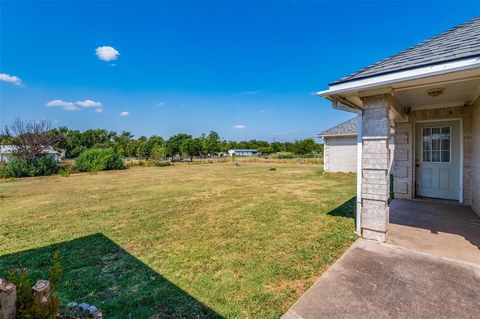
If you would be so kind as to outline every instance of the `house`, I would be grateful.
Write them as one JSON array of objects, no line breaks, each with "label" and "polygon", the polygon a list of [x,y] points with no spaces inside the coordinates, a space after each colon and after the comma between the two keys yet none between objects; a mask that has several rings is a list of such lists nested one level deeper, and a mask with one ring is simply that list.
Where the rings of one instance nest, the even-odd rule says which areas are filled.
[{"label": "house", "polygon": [[[357,175],[357,233],[365,238],[381,241],[387,241],[389,228],[389,215],[390,173],[394,175],[393,192],[396,199],[413,199],[417,197],[445,200],[470,206],[480,217],[480,16],[426,41],[371,65],[329,84],[328,89],[317,94],[332,102],[333,108],[358,114],[361,118],[359,124]],[[389,150],[392,128],[395,147],[392,159]],[[419,202],[411,201],[410,210]],[[390,172],[390,161],[394,164]]]},{"label": "house", "polygon": [[[356,172],[358,151],[357,152],[358,126],[359,116],[357,116],[336,126],[319,133],[317,136],[322,138],[324,141],[324,172]],[[390,152],[392,153],[394,149],[394,142],[391,137],[389,145]]]},{"label": "house", "polygon": [[355,117],[334,127],[328,129],[318,134],[318,136],[322,138],[324,142],[324,172],[356,172],[357,152],[357,125],[358,117]]},{"label": "house", "polygon": [[[15,156],[13,155],[15,147],[14,145],[13,145],[0,145],[0,163],[6,163],[11,160]],[[64,150],[60,151],[55,151],[51,146],[46,148],[45,149],[45,155],[54,159],[57,161],[59,161],[65,158],[65,152]]]},{"label": "house", "polygon": [[253,149],[229,149],[228,152],[229,156],[257,156],[258,154],[257,150]]}]

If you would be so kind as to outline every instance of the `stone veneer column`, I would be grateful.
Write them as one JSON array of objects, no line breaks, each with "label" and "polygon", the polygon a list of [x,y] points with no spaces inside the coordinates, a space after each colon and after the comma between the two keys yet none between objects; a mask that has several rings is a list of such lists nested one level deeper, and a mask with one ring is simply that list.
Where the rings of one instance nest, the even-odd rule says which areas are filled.
[{"label": "stone veneer column", "polygon": [[362,114],[363,118],[362,187],[361,234],[363,238],[384,242],[387,238],[389,219],[389,210],[388,203],[390,191],[390,187],[389,166],[390,162],[389,157],[390,121],[389,114],[393,101],[393,97],[389,94],[362,97],[363,105],[364,109]]},{"label": "stone veneer column", "polygon": [[413,180],[412,172],[413,172],[412,166],[414,162],[412,158],[413,154],[413,145],[412,143],[414,134],[413,131],[413,125],[412,121],[395,123],[394,150],[394,155],[392,173],[394,177],[394,194],[395,198],[399,198],[408,199],[413,198],[413,188],[412,184]]}]

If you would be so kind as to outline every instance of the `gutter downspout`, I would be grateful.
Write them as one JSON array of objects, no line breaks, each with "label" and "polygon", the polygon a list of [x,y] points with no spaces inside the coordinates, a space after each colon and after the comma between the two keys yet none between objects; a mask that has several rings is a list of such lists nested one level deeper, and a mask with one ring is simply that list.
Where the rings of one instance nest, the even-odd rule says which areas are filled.
[{"label": "gutter downspout", "polygon": [[356,232],[358,236],[361,236],[361,220],[362,198],[362,151],[363,145],[362,141],[363,137],[363,128],[362,130],[363,122],[363,115],[360,111],[359,117],[357,123],[357,185],[356,208]]}]

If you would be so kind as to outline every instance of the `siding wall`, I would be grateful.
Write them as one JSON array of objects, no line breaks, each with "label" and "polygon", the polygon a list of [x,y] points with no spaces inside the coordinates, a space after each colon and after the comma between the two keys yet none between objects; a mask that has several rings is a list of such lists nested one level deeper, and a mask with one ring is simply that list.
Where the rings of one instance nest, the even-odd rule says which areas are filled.
[{"label": "siding wall", "polygon": [[471,188],[472,198],[472,207],[476,214],[480,216],[480,99],[477,99],[476,105],[472,111],[472,136],[476,138],[472,138],[472,184]]},{"label": "siding wall", "polygon": [[327,172],[356,172],[357,152],[357,136],[337,136],[335,137],[324,137],[325,144],[324,149],[324,170]]}]

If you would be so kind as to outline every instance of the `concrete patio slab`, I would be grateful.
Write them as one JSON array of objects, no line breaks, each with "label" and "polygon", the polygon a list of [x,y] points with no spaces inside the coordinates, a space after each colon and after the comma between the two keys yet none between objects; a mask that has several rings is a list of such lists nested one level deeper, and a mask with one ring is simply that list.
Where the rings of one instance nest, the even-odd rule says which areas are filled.
[{"label": "concrete patio slab", "polygon": [[480,219],[471,208],[463,206],[455,202],[433,200],[427,199],[411,200],[394,199],[390,205],[390,222],[387,243],[406,248],[439,256],[472,263],[480,265]]},{"label": "concrete patio slab", "polygon": [[331,266],[315,284],[298,300],[282,318],[288,319],[349,318],[478,318],[480,311],[480,266],[455,261],[390,245],[360,239],[355,242],[335,264]]}]

